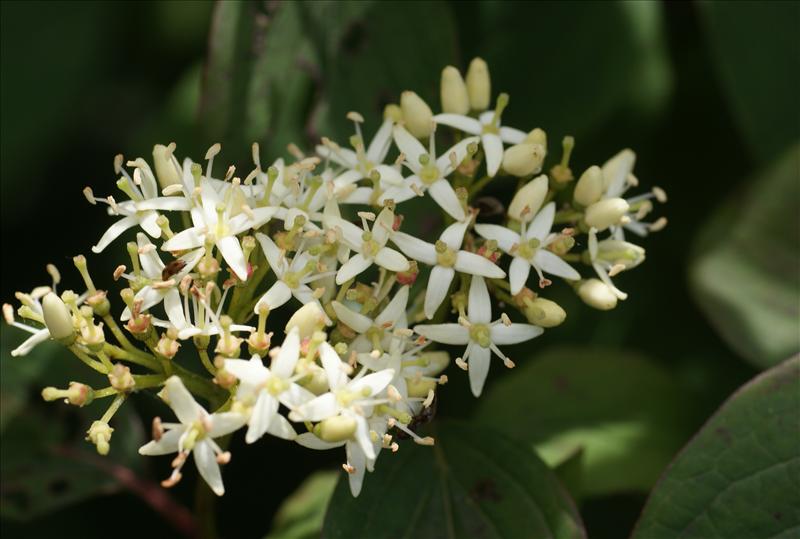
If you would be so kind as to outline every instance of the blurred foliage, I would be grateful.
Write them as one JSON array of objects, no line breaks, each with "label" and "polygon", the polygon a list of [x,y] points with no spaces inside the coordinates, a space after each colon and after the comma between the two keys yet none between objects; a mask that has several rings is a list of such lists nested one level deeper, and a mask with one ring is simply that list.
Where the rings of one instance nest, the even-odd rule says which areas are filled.
[{"label": "blurred foliage", "polygon": [[[566,289],[553,288],[553,297],[570,312],[566,324],[511,352],[519,367],[505,374],[494,368],[483,400],[470,397],[464,377],[455,372],[442,391],[435,428],[443,430],[442,448],[422,448],[406,443],[394,458],[383,457],[358,500],[395,519],[423,485],[409,470],[420,468],[433,478],[444,472],[436,453],[475,475],[487,463],[448,441],[446,417],[479,417],[537,447],[580,502],[581,517],[591,538],[625,536],[641,509],[642,497],[606,493],[648,487],[668,458],[731,392],[763,368],[797,351],[798,164],[772,162],[799,140],[800,53],[796,33],[800,4],[787,2],[619,3],[483,2],[164,2],[158,3],[0,2],[2,81],[0,204],[4,252],[15,254],[14,264],[4,264],[1,287],[4,301],[45,281],[44,263],[57,262],[69,287],[76,284],[68,256],[87,250],[108,224],[104,212],[86,207],[80,189],[90,183],[100,195],[113,191],[111,160],[117,152],[148,157],[153,143],[178,142],[178,154],[198,159],[212,142],[223,141],[225,160],[249,168],[249,143],[259,141],[263,162],[272,161],[291,140],[307,150],[320,134],[342,140],[352,132],[343,115],[351,109],[363,112],[371,133],[385,104],[412,88],[437,109],[439,72],[447,62],[463,68],[477,54],[489,61],[495,89],[512,94],[506,118],[511,125],[546,128],[554,159],[564,134],[577,136],[573,165],[577,172],[630,144],[638,153],[637,177],[668,190],[670,227],[647,241],[648,261],[638,274],[619,278],[631,298],[611,313],[590,312]],[[174,537],[177,528],[99,468],[83,434],[104,403],[77,410],[39,400],[40,387],[75,379],[96,383],[53,346],[40,346],[30,357],[12,360],[6,352],[21,340],[19,332],[3,327],[0,366],[1,533],[7,537],[38,537],[56,530],[63,536],[105,537],[111,524],[117,536]],[[234,437],[232,462],[224,470],[228,493],[217,505],[225,537],[263,537],[275,516],[275,532],[315,535],[325,504],[321,483],[307,483],[294,498],[285,499],[314,470],[337,467],[344,455],[304,451],[272,439],[248,446]],[[772,396],[753,400],[752,389],[776,378],[773,370],[729,402],[669,469],[676,482],[706,459],[718,423],[771,437],[771,423],[751,424],[754,415],[740,418],[742,406],[771,406]],[[509,441],[491,445],[454,426],[451,437],[503,452],[497,466],[513,454],[527,469],[520,500],[480,501],[488,517],[465,512],[460,522],[488,521],[516,511],[505,504],[548,502],[530,487],[555,481],[532,452]],[[111,457],[146,485],[166,474],[167,462],[128,460],[122,430],[142,431],[118,424]],[[134,398],[120,419],[133,425],[164,411],[154,399]],[[659,492],[674,480],[666,477],[656,491],[642,522],[680,517]],[[538,389],[503,416],[502,395],[517,385]],[[326,535],[357,523],[332,523],[337,509],[352,503],[341,480]],[[757,468],[766,462],[748,443],[732,443],[738,459]],[[192,476],[165,496],[191,506]],[[121,253],[111,250],[89,260],[94,268],[114,268]],[[386,485],[381,477],[411,460],[398,477],[410,486]],[[557,391],[562,378],[583,389],[579,400]],[[33,502],[27,515],[17,514],[20,488]],[[579,522],[562,496],[560,510],[566,524]],[[478,489],[490,498],[511,488],[504,477],[495,489]],[[781,512],[782,526],[798,525],[796,511]],[[385,488],[394,505],[364,495]],[[50,450],[55,446],[82,457],[77,462]],[[557,434],[554,421],[565,421],[572,435]],[[788,436],[775,449],[798,452]],[[97,284],[112,288],[110,275],[101,274]],[[511,186],[496,186],[491,193],[503,197]],[[85,500],[108,489],[123,493]],[[744,490],[762,480],[757,476],[740,484]],[[709,493],[698,487],[693,503]],[[31,516],[24,524],[7,516]],[[755,506],[752,490],[741,492]],[[569,340],[575,348],[553,348]],[[429,518],[414,525],[439,525]],[[756,513],[742,510],[751,524]]]},{"label": "blurred foliage", "polygon": [[533,454],[489,429],[461,422],[436,421],[429,431],[437,439],[434,447],[426,447],[407,444],[392,458],[385,458],[366,479],[360,498],[352,498],[346,478],[340,480],[328,507],[322,537],[326,539],[365,537],[514,537],[522,530],[532,537],[549,537],[560,539],[586,537],[580,517],[566,492],[546,465]]},{"label": "blurred foliage", "polygon": [[313,474],[306,479],[294,493],[285,500],[276,513],[272,529],[265,539],[313,539],[318,537],[322,527],[325,511],[338,479],[338,474],[333,471],[321,471]]},{"label": "blurred foliage", "polygon": [[765,372],[738,390],[703,427],[665,472],[648,503],[633,535],[633,539],[648,539],[656,537],[701,537],[709,539],[739,537],[793,537],[800,524],[800,464],[798,411],[800,407],[800,356],[796,356]]}]

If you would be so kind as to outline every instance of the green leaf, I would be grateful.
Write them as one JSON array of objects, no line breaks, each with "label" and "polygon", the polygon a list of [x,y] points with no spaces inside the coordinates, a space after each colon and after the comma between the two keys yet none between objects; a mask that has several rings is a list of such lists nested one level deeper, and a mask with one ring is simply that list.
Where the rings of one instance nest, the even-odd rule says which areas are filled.
[{"label": "green leaf", "polygon": [[278,510],[273,522],[273,529],[265,539],[313,539],[319,537],[322,526],[326,508],[335,488],[337,480],[337,473],[330,471],[320,471],[313,474],[304,481],[293,494],[284,501]]},{"label": "green leaf", "polygon": [[646,358],[635,354],[605,349],[564,347],[548,350],[521,363],[503,379],[493,384],[481,401],[476,419],[534,447],[544,461],[552,467],[559,466],[582,449],[579,461],[582,473],[579,491],[587,496],[630,490],[648,490],[691,431],[686,410],[686,397],[668,372]]},{"label": "green leaf", "polygon": [[740,128],[755,155],[763,162],[776,157],[786,148],[800,137],[800,124],[797,120],[798,100],[800,93],[800,48],[797,43],[797,26],[800,19],[800,5],[796,2],[702,2],[700,12],[707,28],[711,49],[723,86]]},{"label": "green leaf", "polygon": [[633,539],[651,539],[665,537],[693,537],[707,539],[741,537],[762,537],[783,538],[796,537],[800,529],[800,433],[797,414],[800,409],[800,356],[796,356],[761,374],[734,393],[701,429],[667,469],[647,503],[633,535]]},{"label": "green leaf", "polygon": [[436,446],[423,448],[406,442],[397,454],[384,453],[380,457],[374,473],[368,474],[359,498],[352,497],[346,480],[340,480],[329,505],[323,529],[323,538],[345,538],[458,537],[485,538],[518,537],[523,529],[528,537],[574,538],[586,536],[581,521],[572,502],[552,473],[536,456],[492,431],[471,425],[436,421],[435,428]]},{"label": "green leaf", "polygon": [[800,143],[788,151],[779,161],[747,184],[747,191],[721,207],[703,236],[699,237],[696,250],[698,254],[691,268],[691,281],[696,300],[727,343],[757,367],[769,367],[800,349],[797,324],[800,314],[800,305],[797,300],[800,295],[800,232],[795,219],[800,212]]}]

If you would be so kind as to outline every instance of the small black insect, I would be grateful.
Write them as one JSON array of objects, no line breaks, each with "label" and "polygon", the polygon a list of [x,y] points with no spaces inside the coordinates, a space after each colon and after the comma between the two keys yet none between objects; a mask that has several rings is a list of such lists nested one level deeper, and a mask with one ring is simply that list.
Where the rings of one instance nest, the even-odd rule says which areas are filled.
[{"label": "small black insect", "polygon": [[163,281],[166,281],[179,272],[186,266],[186,262],[180,259],[176,259],[166,265],[162,272],[161,276]]},{"label": "small black insect", "polygon": [[[438,398],[434,393],[434,398],[430,406],[424,407],[417,415],[413,416],[411,421],[407,426],[407,428],[416,433],[419,427],[432,421],[436,414]],[[396,438],[401,440],[410,438],[410,436],[404,432],[398,429],[395,435]]]}]

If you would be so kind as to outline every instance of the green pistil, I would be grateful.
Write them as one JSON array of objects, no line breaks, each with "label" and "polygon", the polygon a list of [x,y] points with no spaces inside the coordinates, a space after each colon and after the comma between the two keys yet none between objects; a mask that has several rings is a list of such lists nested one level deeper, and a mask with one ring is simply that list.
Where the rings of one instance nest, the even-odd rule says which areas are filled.
[{"label": "green pistil", "polygon": [[506,93],[502,93],[497,97],[496,107],[491,122],[483,127],[483,133],[499,134],[499,129],[501,116],[504,110],[507,106],[509,102],[509,95]]},{"label": "green pistil", "polygon": [[428,163],[423,165],[423,166],[419,173],[419,177],[424,184],[430,186],[440,178],[440,172],[434,161]]},{"label": "green pistil", "polygon": [[437,240],[435,247],[437,255],[437,264],[446,267],[453,267],[456,261],[457,255],[455,251],[451,249],[441,240]]},{"label": "green pistil", "polygon": [[490,329],[488,325],[484,324],[472,324],[469,329],[470,339],[484,348],[488,348],[491,344]]},{"label": "green pistil", "polygon": [[285,381],[277,377],[273,376],[266,381],[265,386],[265,390],[273,396],[277,396],[285,391],[289,388],[289,384]]},{"label": "green pistil", "polygon": [[530,261],[536,253],[540,245],[540,241],[535,238],[521,244],[518,248],[518,255]]},{"label": "green pistil", "polygon": [[133,189],[128,179],[123,177],[119,179],[116,184],[118,188],[126,194],[132,200],[140,200],[141,198],[136,193]]}]

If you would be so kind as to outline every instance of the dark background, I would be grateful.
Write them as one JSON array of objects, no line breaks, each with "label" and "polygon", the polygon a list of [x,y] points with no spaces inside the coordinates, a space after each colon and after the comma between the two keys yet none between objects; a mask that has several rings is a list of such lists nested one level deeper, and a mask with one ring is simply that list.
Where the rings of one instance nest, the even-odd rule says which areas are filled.
[{"label": "dark background", "polygon": [[[322,112],[299,130],[301,146],[309,147],[303,134],[349,134],[342,114],[356,107],[375,124],[382,104],[412,86],[436,108],[440,57],[463,68],[475,54],[488,60],[495,89],[511,93],[511,105],[503,119],[511,125],[546,128],[554,156],[563,134],[577,136],[572,168],[580,171],[629,145],[638,153],[636,173],[644,185],[661,185],[669,194],[669,203],[660,209],[671,221],[665,231],[646,239],[647,263],[619,281],[632,297],[610,314],[592,312],[561,291],[569,322],[534,342],[536,347],[563,342],[622,347],[645,352],[672,371],[692,397],[691,424],[697,428],[730,392],[757,373],[719,338],[694,302],[686,279],[695,239],[716,206],[741,190],[748,178],[782,151],[799,134],[797,71],[790,73],[768,52],[779,46],[797,51],[797,3],[729,4],[663,3],[645,14],[635,7],[621,15],[619,3],[527,4],[453,3],[435,5],[457,39],[441,42],[444,53],[396,58],[406,51],[379,49],[388,40],[374,34],[384,11],[418,9],[414,3],[372,9],[337,38],[323,31],[328,6],[307,4],[306,27],[320,46],[337,39],[319,59],[319,68],[335,75],[319,84],[301,85],[293,96],[305,108],[321,107]],[[213,102],[201,101],[213,4],[204,2],[3,2],[2,7],[2,279],[0,297],[12,302],[14,292],[50,282],[44,264],[57,263],[69,287],[79,284],[69,258],[88,251],[110,222],[100,207],[88,206],[80,191],[87,184],[100,196],[114,192],[112,163],[115,153],[149,158],[153,143],[178,142],[178,155],[200,159],[209,144],[224,139],[223,156],[234,161],[249,152],[249,133],[243,122],[219,127]],[[342,455],[298,450],[290,444],[264,439],[249,449],[238,439],[233,444],[234,461],[224,469],[228,495],[219,501],[221,527],[227,537],[258,537],[267,532],[275,508],[312,469],[337,465]],[[175,533],[134,494],[120,493],[85,498],[27,521],[3,517],[1,530],[4,537],[36,537],[56,531],[66,537],[134,536],[167,537]],[[3,404],[25,410],[4,427],[4,460],[21,439],[22,426],[61,424],[62,439],[79,438],[86,418],[62,406],[43,404],[35,397],[43,384],[62,384],[73,371],[58,360],[4,384]],[[583,501],[582,513],[591,537],[621,537],[631,528],[646,494],[622,494]],[[468,394],[464,377],[453,376],[440,397],[440,415],[464,418],[477,403]],[[110,270],[125,259],[121,242],[89,260],[99,285],[111,287]],[[748,78],[733,76],[718,44],[728,39],[755,68]],[[136,465],[143,476],[159,478],[167,474],[166,462],[147,460]],[[193,471],[171,494],[189,507],[192,503]],[[268,149],[280,149],[289,141],[277,122],[265,137]],[[147,418],[161,410],[153,397],[141,397],[133,404]],[[20,340],[18,333],[3,326],[3,364],[12,361],[6,352]],[[756,86],[758,111],[740,99],[740,86]],[[370,57],[394,66],[374,81]],[[3,505],[20,500],[6,482],[3,488]],[[349,80],[373,100],[349,103],[362,95],[348,90]],[[289,63],[289,67],[319,78],[315,69]],[[49,484],[49,494],[58,494],[59,485]],[[413,26],[395,30],[415,33]]]}]

